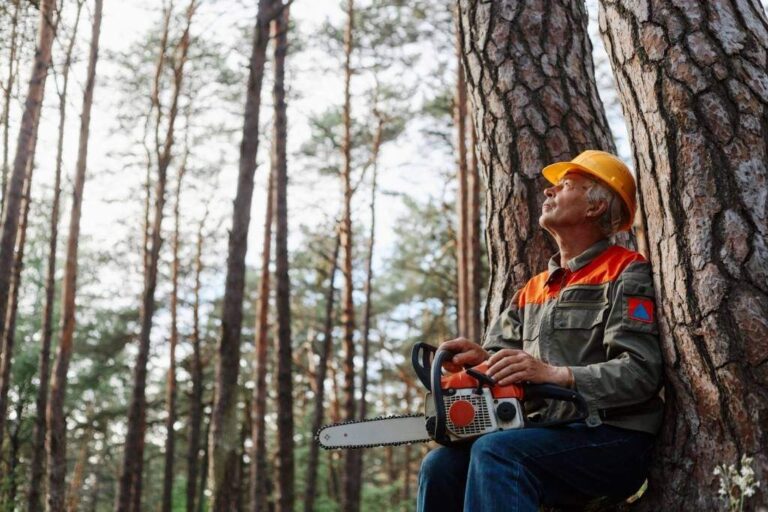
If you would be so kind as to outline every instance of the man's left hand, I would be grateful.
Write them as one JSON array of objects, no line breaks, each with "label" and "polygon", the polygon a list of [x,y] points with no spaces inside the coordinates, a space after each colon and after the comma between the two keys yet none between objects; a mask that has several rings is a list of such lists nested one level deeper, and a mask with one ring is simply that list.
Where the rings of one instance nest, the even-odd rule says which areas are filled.
[{"label": "man's left hand", "polygon": [[550,383],[566,387],[570,385],[572,380],[570,368],[566,367],[559,367],[550,365],[521,350],[511,349],[502,349],[491,356],[488,361],[489,365],[488,375],[494,378],[499,385],[506,385],[526,382],[535,383]]}]

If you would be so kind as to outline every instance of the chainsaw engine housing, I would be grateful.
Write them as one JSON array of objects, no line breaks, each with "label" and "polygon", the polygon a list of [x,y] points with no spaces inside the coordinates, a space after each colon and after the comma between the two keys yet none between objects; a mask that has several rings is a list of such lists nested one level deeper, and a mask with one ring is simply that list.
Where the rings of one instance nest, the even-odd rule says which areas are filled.
[{"label": "chainsaw engine housing", "polygon": [[[469,440],[485,434],[502,430],[524,428],[524,417],[521,402],[516,398],[494,398],[491,389],[483,388],[479,393],[477,388],[449,389],[442,390],[442,399],[446,413],[446,431],[450,441],[455,442]],[[429,426],[430,418],[435,418],[437,414],[432,393],[428,393],[425,402],[425,414]]]}]

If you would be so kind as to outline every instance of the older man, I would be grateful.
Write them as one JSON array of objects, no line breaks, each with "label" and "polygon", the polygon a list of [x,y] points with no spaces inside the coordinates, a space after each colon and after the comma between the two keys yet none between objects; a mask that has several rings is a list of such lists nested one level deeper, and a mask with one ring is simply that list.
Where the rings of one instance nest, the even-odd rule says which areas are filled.
[{"label": "older man", "polygon": [[[616,156],[590,149],[568,162],[558,162],[543,169],[543,175],[553,185],[547,188],[539,224],[552,235],[560,251],[549,261],[548,270],[532,278],[514,297],[509,307],[494,321],[482,346],[462,338],[445,342],[440,347],[456,353],[446,369],[454,371],[489,360],[489,374],[500,383],[550,383],[577,389],[590,406],[587,422],[558,427],[509,430],[483,436],[470,446],[440,447],[425,456],[419,476],[418,507],[419,511],[538,511],[540,505],[578,505],[599,496],[622,498],[635,492],[645,479],[652,442],[661,422],[662,403],[658,395],[661,385],[661,360],[655,317],[654,294],[650,266],[642,255],[610,244],[608,238],[618,231],[630,229],[636,206],[634,178]],[[572,413],[570,406],[554,402],[535,404],[527,412],[529,418],[562,419]]]}]

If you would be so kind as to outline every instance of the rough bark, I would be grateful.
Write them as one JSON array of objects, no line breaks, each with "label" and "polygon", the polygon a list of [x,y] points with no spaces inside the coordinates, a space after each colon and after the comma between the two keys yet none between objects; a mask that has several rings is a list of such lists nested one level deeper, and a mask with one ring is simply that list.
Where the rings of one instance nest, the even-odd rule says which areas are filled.
[{"label": "rough bark", "polygon": [[462,55],[478,139],[478,165],[487,187],[486,210],[490,280],[485,312],[486,320],[498,315],[517,289],[528,279],[545,268],[555,246],[537,224],[543,197],[544,180],[540,179],[540,171],[547,164],[561,160],[569,160],[586,148],[613,151],[614,146],[595,83],[585,7],[582,2],[532,0],[518,3],[500,1],[482,2],[459,0],[459,30],[462,41]]},{"label": "rough bark", "polygon": [[[330,268],[328,274],[329,285],[326,295],[325,314],[322,343],[318,354],[319,358],[315,374],[315,387],[316,391],[313,402],[313,411],[311,433],[317,432],[322,425],[324,414],[325,382],[332,345],[335,293],[335,278],[338,267],[338,256],[340,244],[340,239],[337,232],[333,252],[330,259]],[[307,461],[307,468],[304,507],[304,512],[313,512],[317,489],[317,470],[319,455],[319,445],[313,441],[309,448],[309,453]]]},{"label": "rough bark", "polygon": [[203,405],[203,381],[200,330],[200,302],[201,276],[203,267],[202,258],[203,241],[204,237],[203,233],[208,213],[207,209],[198,227],[195,260],[195,280],[194,289],[192,337],[192,354],[191,369],[192,389],[190,399],[189,428],[187,463],[186,512],[196,512],[197,489],[200,459],[201,426]]},{"label": "rough bark", "polygon": [[50,373],[50,352],[53,330],[53,314],[55,295],[56,254],[58,243],[58,231],[63,153],[64,130],[66,118],[67,97],[72,54],[78,30],[81,11],[84,2],[79,0],[71,36],[66,52],[62,72],[62,88],[59,94],[59,124],[53,196],[51,209],[50,230],[45,288],[45,298],[41,334],[42,339],[38,365],[39,371],[39,383],[36,399],[36,411],[32,455],[30,466],[30,482],[27,503],[28,512],[38,512],[42,510],[41,494],[45,460],[45,451],[46,425],[45,412],[47,408]]},{"label": "rough bark", "polygon": [[179,260],[180,202],[182,184],[187,165],[188,149],[187,145],[181,164],[178,169],[174,205],[174,226],[172,244],[172,258],[171,279],[172,285],[170,305],[171,321],[171,330],[169,344],[169,366],[166,385],[166,405],[167,409],[166,424],[165,460],[163,485],[162,512],[171,512],[172,502],[175,447],[175,436],[174,425],[176,421],[177,380],[176,375],[176,350],[178,342],[178,296]]},{"label": "rough bark", "polygon": [[[5,193],[5,202],[2,214],[2,229],[0,233],[0,319],[5,319],[11,290],[14,259],[14,248],[16,243],[23,192],[23,187],[29,163],[33,156],[33,143],[36,138],[48,69],[51,61],[51,49],[55,31],[55,16],[53,0],[40,0],[40,21],[37,48],[20,127],[13,167]],[[6,378],[0,381],[0,440],[3,437],[7,407],[7,393],[10,385]],[[10,365],[12,353],[4,353],[1,358]],[[4,338],[5,323],[0,321],[0,339]]]},{"label": "rough bark", "polygon": [[209,443],[211,502],[213,511],[226,511],[231,509],[233,502],[233,487],[238,454],[237,388],[239,369],[242,318],[242,308],[245,280],[245,260],[256,159],[258,150],[261,92],[269,33],[269,25],[274,4],[274,0],[259,0],[256,24],[254,28],[240,157],[237,191],[233,207],[233,220],[228,243],[227,271],[222,312],[222,330],[217,349],[214,400]]},{"label": "rough bark", "polygon": [[[345,55],[344,76],[343,139],[342,143],[343,165],[342,177],[343,195],[343,211],[341,228],[342,272],[345,280],[342,301],[342,320],[344,331],[343,345],[344,349],[344,412],[347,422],[356,419],[354,369],[355,347],[354,343],[355,317],[353,297],[354,286],[352,273],[353,263],[353,250],[351,208],[353,189],[351,181],[351,151],[352,147],[351,132],[351,95],[350,88],[352,73],[351,59],[353,48],[354,12],[354,0],[347,0],[346,11],[347,20],[344,36],[344,51]],[[352,449],[344,452],[344,468],[342,476],[342,511],[347,512],[355,512],[359,510],[359,475],[356,469],[356,455]]]},{"label": "rough bark", "polygon": [[78,246],[83,193],[86,175],[91,112],[95,87],[103,4],[103,0],[95,0],[87,74],[83,99],[78,151],[71,208],[65,268],[62,291],[62,305],[61,332],[57,354],[50,381],[50,400],[46,414],[48,434],[47,440],[48,494],[47,501],[49,510],[64,510],[66,494],[65,480],[66,470],[66,418],[64,412],[68,369],[73,347],[75,323],[75,305],[78,265]]},{"label": "rough bark", "polygon": [[[639,176],[642,209],[647,221],[648,246],[653,269],[666,370],[667,414],[648,494],[639,503],[642,510],[715,510],[723,504],[717,493],[719,482],[713,471],[717,464],[737,464],[742,455],[752,456],[756,480],[764,482],[768,476],[768,209],[766,198],[768,142],[768,76],[765,65],[768,48],[768,23],[760,2],[653,0],[636,4],[602,1],[599,24],[617,79],[618,87],[633,146],[633,160]],[[746,500],[745,510],[768,505],[768,492],[762,485],[755,496]]]},{"label": "rough bark", "polygon": [[153,101],[156,112],[155,141],[157,164],[157,179],[155,189],[153,219],[149,238],[150,248],[147,257],[140,315],[139,351],[134,372],[134,387],[128,414],[128,427],[124,449],[123,467],[116,500],[116,512],[123,512],[140,505],[143,471],[143,453],[146,416],[146,401],[145,392],[151,330],[155,307],[154,299],[157,282],[158,264],[162,239],[161,234],[168,168],[172,159],[172,150],[174,143],[174,129],[178,111],[178,104],[190,42],[190,28],[197,6],[197,0],[191,0],[186,11],[186,26],[176,46],[176,56],[173,69],[173,85],[170,105],[167,112],[167,126],[164,138],[160,136],[161,121],[164,117],[159,98],[159,77],[164,66],[168,27],[171,14],[171,6],[166,11],[163,36],[156,71],[156,79],[153,88]]},{"label": "rough bark", "polygon": [[260,285],[257,322],[256,357],[254,368],[254,378],[255,384],[253,393],[252,426],[251,478],[250,487],[251,505],[254,511],[260,511],[267,510],[267,483],[268,475],[266,438],[267,386],[266,380],[268,360],[269,326],[270,271],[272,228],[274,217],[273,209],[274,201],[274,169],[272,169],[268,179],[266,208],[264,224],[264,236],[262,248],[262,260],[260,276]]},{"label": "rough bark", "polygon": [[285,92],[285,62],[288,49],[289,7],[284,7],[273,23],[275,36],[274,59],[274,83],[273,94],[274,116],[273,152],[275,179],[275,233],[277,350],[277,424],[278,446],[276,459],[278,476],[276,507],[277,512],[292,512],[294,505],[294,446],[292,346],[290,296],[289,259],[287,246],[288,232],[287,187],[287,114]]}]

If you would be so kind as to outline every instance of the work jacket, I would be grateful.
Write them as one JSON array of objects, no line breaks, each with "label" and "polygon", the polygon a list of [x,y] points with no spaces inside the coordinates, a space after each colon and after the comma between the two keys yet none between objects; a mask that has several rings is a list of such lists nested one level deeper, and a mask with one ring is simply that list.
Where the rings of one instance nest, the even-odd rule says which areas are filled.
[{"label": "work jacket", "polygon": [[[553,366],[569,366],[573,372],[575,388],[586,400],[589,409],[588,426],[596,426],[602,423],[656,434],[661,424],[663,403],[659,396],[662,379],[662,362],[658,338],[654,292],[650,265],[642,255],[602,240],[567,262],[565,269],[560,266],[559,254],[549,260],[548,270],[532,278],[514,297],[511,305],[493,321],[483,345],[490,353],[505,348],[520,349]],[[530,416],[549,420],[567,417],[575,412],[573,406],[567,403],[553,401],[531,405],[525,409]]]}]

